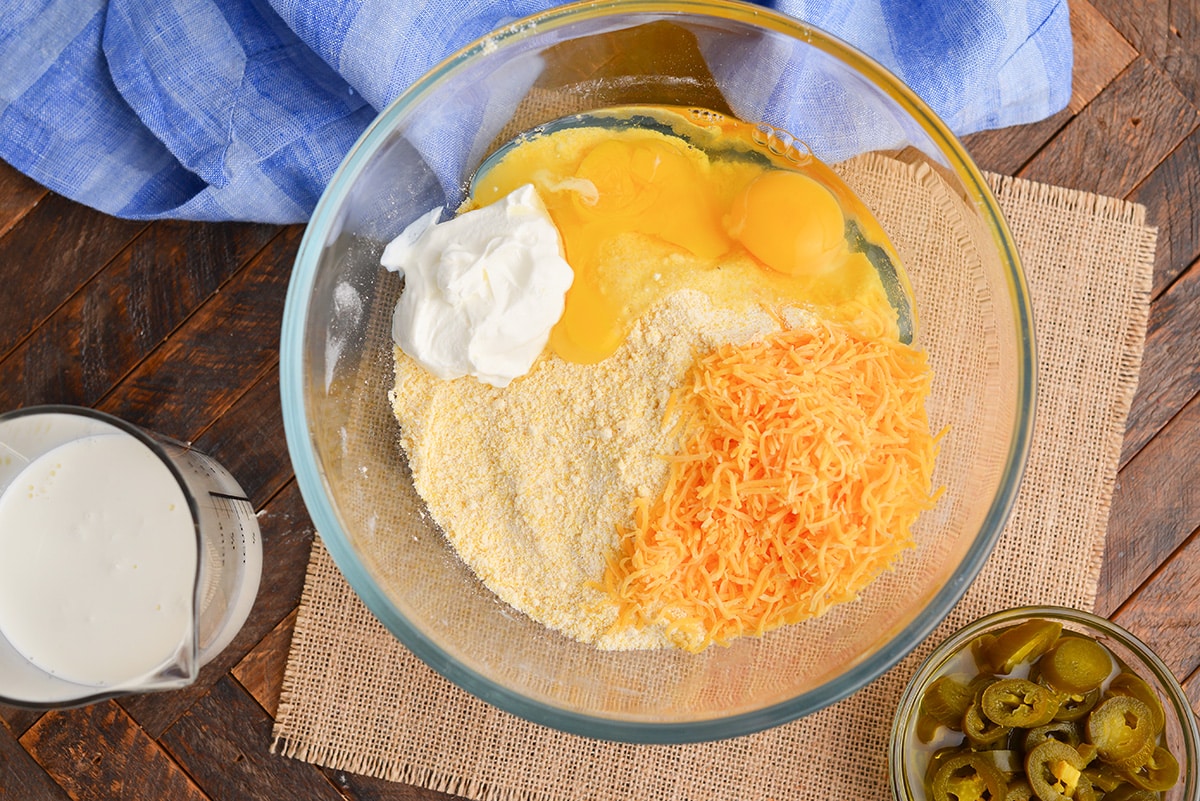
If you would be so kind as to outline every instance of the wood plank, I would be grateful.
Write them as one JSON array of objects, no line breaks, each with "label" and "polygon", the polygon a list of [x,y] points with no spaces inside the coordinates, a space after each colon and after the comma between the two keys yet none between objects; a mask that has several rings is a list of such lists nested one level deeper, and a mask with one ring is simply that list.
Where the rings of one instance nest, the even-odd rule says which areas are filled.
[{"label": "wood plank", "polygon": [[274,226],[238,224],[203,224],[169,221],[154,223],[78,293],[70,298],[0,363],[0,409],[39,403],[58,402],[92,405],[164,340],[189,314],[251,259],[279,230]]},{"label": "wood plank", "polygon": [[215,424],[196,437],[193,443],[197,449],[213,457],[235,477],[256,508],[260,508],[283,488],[293,475],[284,432],[280,399],[278,370],[271,370],[247,390]]},{"label": "wood plank", "polygon": [[1004,175],[1016,175],[1073,117],[1070,111],[1064,110],[1044,120],[1027,125],[975,133],[964,137],[963,143],[976,165],[982,169]]},{"label": "wood plank", "polygon": [[1195,42],[1200,32],[1199,11],[1194,3],[1159,0],[1131,3],[1126,0],[1093,0],[1098,11],[1109,19],[1115,28],[1144,56],[1165,72],[1187,97],[1195,103],[1200,103],[1200,55],[1196,53]]},{"label": "wood plank", "polygon": [[147,428],[184,440],[191,440],[225,412],[252,385],[276,367],[278,356],[278,334],[287,286],[302,230],[298,225],[284,228],[255,258],[206,303],[198,309],[168,341],[148,356],[116,389],[97,404],[99,408]]},{"label": "wood plank", "polygon": [[48,713],[20,739],[20,744],[75,801],[103,801],[114,798],[138,799],[149,798],[169,798],[181,801],[204,801],[208,798],[177,763],[112,701],[85,707]]},{"label": "wood plank", "polygon": [[1131,632],[1149,646],[1181,681],[1200,667],[1200,585],[1195,579],[1200,573],[1200,531],[1193,534],[1152,578],[1114,617],[1114,621]]},{"label": "wood plank", "polygon": [[1158,235],[1152,287],[1152,297],[1157,297],[1169,286],[1200,256],[1200,179],[1200,130],[1193,133],[1142,181],[1127,198],[1132,201],[1143,204],[1147,210],[1147,222],[1158,227]]},{"label": "wood plank", "polygon": [[1121,459],[1125,465],[1190,400],[1200,392],[1200,346],[1197,342],[1197,335],[1200,331],[1200,262],[1196,262],[1167,292],[1152,303],[1137,390],[1131,404]]},{"label": "wood plank", "polygon": [[0,705],[0,720],[14,736],[19,736],[31,727],[44,712],[38,710],[4,705]]},{"label": "wood plank", "polygon": [[1146,581],[1151,575],[1200,525],[1200,464],[1200,399],[1197,395],[1119,472],[1114,491],[1108,527],[1106,550],[1099,581],[1096,609],[1101,616],[1109,616]]},{"label": "wood plank", "polygon": [[1200,669],[1191,675],[1181,684],[1190,702],[1193,710],[1198,717],[1200,717]]},{"label": "wood plank", "polygon": [[50,192],[0,239],[0,282],[7,302],[0,318],[0,356],[9,353],[15,345],[97,273],[148,225],[144,222],[121,220],[81,206]]},{"label": "wood plank", "polygon": [[4,725],[0,723],[0,799],[12,799],[12,801],[65,801],[70,798],[66,793],[33,759],[20,744],[12,732]]},{"label": "wood plank", "polygon": [[1139,183],[1200,124],[1200,116],[1195,108],[1156,67],[1140,56],[1078,115],[1019,172],[1021,176],[1029,179],[1123,198]]},{"label": "wood plank", "polygon": [[258,643],[298,606],[314,533],[314,529],[297,487],[293,480],[265,506],[259,516],[263,547],[263,573],[257,598],[244,626],[227,648],[205,667],[192,685],[172,692],[131,696],[120,699],[121,706],[153,737],[158,737],[254,648]]},{"label": "wood plank", "polygon": [[0,239],[48,194],[48,190],[27,177],[5,162],[0,161]]},{"label": "wood plank", "polygon": [[340,801],[342,797],[319,769],[310,764],[269,753],[272,721],[248,693],[227,676],[185,713],[161,738],[161,742],[214,801],[275,801],[293,799]]},{"label": "wood plank", "polygon": [[282,684],[297,614],[294,610],[257,644],[237,665],[232,671],[234,677],[272,718],[276,717]]},{"label": "wood plank", "polygon": [[1089,103],[1136,58],[1138,53],[1104,15],[1099,12],[1088,0],[1071,0],[1068,8],[1072,33],[1074,60],[1072,74],[1072,95],[1067,108],[1073,114],[1077,114]]}]

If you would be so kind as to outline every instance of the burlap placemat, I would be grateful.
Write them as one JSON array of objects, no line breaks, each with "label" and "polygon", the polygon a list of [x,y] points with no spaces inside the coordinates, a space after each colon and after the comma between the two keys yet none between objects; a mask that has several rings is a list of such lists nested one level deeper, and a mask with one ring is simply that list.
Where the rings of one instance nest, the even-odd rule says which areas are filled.
[{"label": "burlap placemat", "polygon": [[[687,746],[629,746],[568,735],[528,723],[479,701],[435,674],[389,635],[360,602],[319,542],[314,548],[298,615],[274,731],[274,748],[285,755],[334,768],[414,784],[475,799],[524,801],[732,799],[859,799],[887,797],[886,750],[893,709],[912,670],[937,640],[967,621],[994,610],[1029,603],[1051,603],[1087,609],[1093,607],[1110,501],[1128,409],[1136,384],[1145,330],[1156,230],[1145,225],[1143,208],[1116,200],[1005,177],[989,176],[1024,262],[1036,317],[1039,391],[1032,452],[1017,503],[997,547],[970,590],[931,639],[884,676],[841,703],[787,725],[752,736]],[[886,192],[894,181],[938,181],[934,173],[897,162],[872,163],[860,192]],[[923,209],[899,207],[911,235],[920,238]]]}]

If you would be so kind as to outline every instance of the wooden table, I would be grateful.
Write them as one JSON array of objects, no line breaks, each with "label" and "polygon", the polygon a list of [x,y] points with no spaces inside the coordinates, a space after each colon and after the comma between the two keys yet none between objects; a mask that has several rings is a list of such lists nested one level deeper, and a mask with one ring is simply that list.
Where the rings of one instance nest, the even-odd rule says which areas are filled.
[{"label": "wooden table", "polygon": [[[115,219],[65,200],[0,164],[0,411],[49,401],[93,406],[194,444],[219,459],[240,481],[259,510],[266,554],[262,590],[248,622],[231,646],[186,689],[46,713],[0,707],[0,800],[75,799],[435,799],[442,794],[312,766],[269,753],[271,725],[313,530],[296,485],[285,446],[278,391],[278,335],[286,288],[302,228],[248,224],[142,223]],[[1098,608],[1158,650],[1200,711],[1200,325],[1200,62],[1192,36],[1200,34],[1200,3],[1071,0],[1076,44],[1075,94],[1068,109],[1036,125],[970,136],[966,144],[984,169],[1136,201],[1160,229],[1150,319],[1139,388],[1130,413],[1099,588]]]}]

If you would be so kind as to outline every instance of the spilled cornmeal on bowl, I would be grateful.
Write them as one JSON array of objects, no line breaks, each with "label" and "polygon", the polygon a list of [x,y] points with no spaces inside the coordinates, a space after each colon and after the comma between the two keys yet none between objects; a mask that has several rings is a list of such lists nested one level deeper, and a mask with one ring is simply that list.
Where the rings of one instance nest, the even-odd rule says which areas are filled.
[{"label": "spilled cornmeal on bowl", "polygon": [[[820,615],[834,604],[850,601],[912,545],[910,526],[933,503],[932,472],[936,448],[923,407],[932,379],[923,353],[908,343],[914,321],[907,282],[880,226],[826,165],[755,128],[706,111],[638,107],[567,118],[529,132],[498,151],[479,169],[468,202],[451,221],[436,223],[438,209],[410,226],[386,251],[382,262],[407,278],[394,321],[396,382],[390,397],[417,490],[457,553],[499,598],[551,629],[604,649],[703,648]],[[558,253],[546,248],[546,219],[561,237]]]}]

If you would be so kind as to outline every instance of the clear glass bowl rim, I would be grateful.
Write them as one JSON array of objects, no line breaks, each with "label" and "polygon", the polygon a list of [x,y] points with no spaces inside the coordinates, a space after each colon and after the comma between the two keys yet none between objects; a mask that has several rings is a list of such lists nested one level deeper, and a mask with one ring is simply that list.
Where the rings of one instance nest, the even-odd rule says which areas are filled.
[{"label": "clear glass bowl rim", "polygon": [[917,710],[924,689],[943,663],[978,635],[997,626],[1037,618],[1047,618],[1083,626],[1108,636],[1139,656],[1145,668],[1151,672],[1166,692],[1183,732],[1185,752],[1180,761],[1182,781],[1191,783],[1184,788],[1186,801],[1200,801],[1200,788],[1197,775],[1197,760],[1200,755],[1200,730],[1186,694],[1173,673],[1153,650],[1133,634],[1118,624],[1088,611],[1052,605],[1037,605],[1016,607],[991,613],[968,623],[939,643],[914,672],[901,697],[894,717],[889,748],[889,777],[894,801],[911,801],[911,797],[905,793],[904,768],[908,721]]},{"label": "clear glass bowl rim", "polygon": [[[328,552],[366,606],[402,644],[443,677],[491,705],[534,723],[593,738],[632,743],[683,743],[716,740],[758,732],[808,715],[849,696],[880,676],[913,650],[947,616],[980,571],[1008,519],[1023,474],[1032,437],[1036,379],[1033,317],[1026,280],[1010,232],[988,184],[949,128],[909,87],[871,58],[832,35],[768,8],[728,0],[583,0],[517,20],[467,46],[440,62],[383,110],[347,154],[319,200],[298,250],[286,299],[281,331],[280,390],[286,438],[301,494]],[[305,328],[319,257],[350,188],[371,157],[411,106],[472,60],[540,32],[610,15],[683,16],[722,19],[770,30],[822,50],[853,69],[901,106],[936,143],[983,217],[1004,266],[1015,331],[1018,363],[1016,413],[1002,477],[979,531],[952,579],[935,594],[925,609],[888,642],[830,682],[791,699],[746,713],[695,721],[655,722],[620,720],[568,710],[534,700],[462,665],[397,610],[355,551],[341,525],[310,438],[305,399]]]}]

